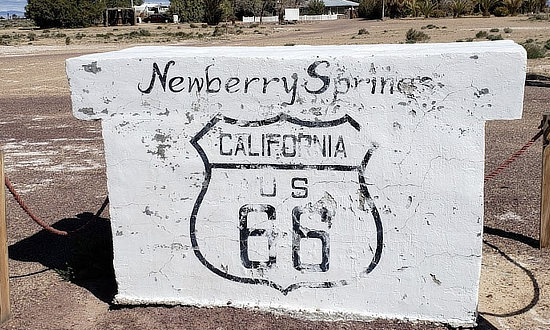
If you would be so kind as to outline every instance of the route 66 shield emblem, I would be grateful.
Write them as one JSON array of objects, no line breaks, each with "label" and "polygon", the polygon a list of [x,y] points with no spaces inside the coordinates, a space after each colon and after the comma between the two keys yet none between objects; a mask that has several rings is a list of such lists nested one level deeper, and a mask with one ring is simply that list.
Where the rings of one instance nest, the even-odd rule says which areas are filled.
[{"label": "route 66 shield emblem", "polygon": [[367,275],[375,269],[382,255],[383,239],[382,225],[378,211],[369,193],[365,175],[368,163],[375,149],[365,138],[358,123],[349,116],[329,121],[305,121],[282,114],[266,120],[252,121],[238,120],[221,116],[214,117],[205,127],[192,138],[191,143],[201,157],[205,167],[205,177],[202,189],[194,205],[190,221],[190,236],[195,255],[201,263],[218,276],[240,283],[269,286],[285,294],[300,288],[331,288],[350,284],[356,279]]}]

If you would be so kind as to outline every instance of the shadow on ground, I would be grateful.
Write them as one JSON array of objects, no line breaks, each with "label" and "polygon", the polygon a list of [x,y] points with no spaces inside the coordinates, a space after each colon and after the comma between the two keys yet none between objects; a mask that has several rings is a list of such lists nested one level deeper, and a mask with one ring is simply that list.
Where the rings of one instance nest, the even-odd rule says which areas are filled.
[{"label": "shadow on ground", "polygon": [[481,315],[479,315],[477,319],[477,321],[478,325],[474,328],[477,330],[494,330],[499,329],[493,325]]},{"label": "shadow on ground", "polygon": [[[9,247],[9,257],[14,260],[28,262],[37,262],[49,269],[53,269],[65,279],[88,290],[99,299],[110,304],[116,292],[116,284],[112,262],[113,256],[111,229],[108,219],[95,217],[93,213],[80,213],[76,217],[60,220],[52,226],[60,230],[70,231],[78,229],[84,224],[89,223],[81,229],[66,236],[59,236],[43,230],[10,246]],[[37,273],[32,273],[25,276],[31,276]]]}]

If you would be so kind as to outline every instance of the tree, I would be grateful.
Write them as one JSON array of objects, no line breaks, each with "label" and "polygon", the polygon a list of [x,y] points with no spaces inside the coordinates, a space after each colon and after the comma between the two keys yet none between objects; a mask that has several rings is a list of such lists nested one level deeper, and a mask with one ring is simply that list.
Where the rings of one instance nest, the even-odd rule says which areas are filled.
[{"label": "tree", "polygon": [[499,3],[499,0],[478,0],[477,3],[482,11],[483,16],[487,16],[486,17],[490,16],[490,11],[493,7]]},{"label": "tree", "polygon": [[307,11],[309,15],[321,15],[325,14],[325,5],[323,1],[321,0],[312,0],[308,3],[307,10]]},{"label": "tree", "polygon": [[222,7],[221,7],[223,0],[204,0],[204,10],[205,20],[208,25],[216,25],[222,20],[223,14],[224,13]]},{"label": "tree", "polygon": [[96,23],[101,19],[105,5],[104,1],[86,0],[28,0],[25,16],[33,20],[39,27],[44,28],[58,27],[62,28],[87,27]]},{"label": "tree", "polygon": [[204,20],[205,14],[204,0],[170,0],[171,8],[171,12],[178,15],[182,21],[191,22],[201,22]]},{"label": "tree", "polygon": [[[131,4],[132,4],[132,0],[104,0],[106,8],[113,8],[117,7],[130,8]],[[143,4],[145,0],[133,0],[133,5],[135,6],[139,6]]]},{"label": "tree", "polygon": [[[33,20],[40,28],[50,28],[54,27],[63,28],[86,27],[102,22],[103,14],[105,9],[113,7],[130,7],[130,0],[28,0],[25,16]],[[143,3],[143,0],[134,0],[134,5],[139,5]]]},{"label": "tree", "polygon": [[359,17],[369,19],[378,19],[382,17],[382,3],[381,1],[373,0],[363,0],[359,3],[358,12]]}]

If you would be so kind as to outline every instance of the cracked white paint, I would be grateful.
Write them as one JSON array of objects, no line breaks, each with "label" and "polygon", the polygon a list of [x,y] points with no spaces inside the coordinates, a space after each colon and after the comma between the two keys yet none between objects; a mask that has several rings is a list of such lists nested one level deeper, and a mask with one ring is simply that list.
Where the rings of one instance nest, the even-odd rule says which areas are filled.
[{"label": "cracked white paint", "polygon": [[526,62],[524,49],[510,41],[448,44],[242,48],[141,47],[67,60],[74,115],[85,120],[102,119],[105,146],[119,303],[167,303],[216,306],[254,307],[325,318],[394,318],[438,321],[458,325],[470,325],[475,322],[481,259],[481,237],[483,219],[484,123],[493,119],[515,119],[521,116]]}]

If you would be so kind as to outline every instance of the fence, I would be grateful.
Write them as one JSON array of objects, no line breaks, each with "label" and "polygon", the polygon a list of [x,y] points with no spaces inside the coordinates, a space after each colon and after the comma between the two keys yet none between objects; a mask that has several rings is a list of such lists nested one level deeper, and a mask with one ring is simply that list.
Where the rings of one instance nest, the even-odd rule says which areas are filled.
[{"label": "fence", "polygon": [[[334,20],[338,19],[338,15],[334,14],[330,15],[299,15],[299,21],[319,21]],[[269,23],[278,22],[278,16],[270,16],[258,17],[252,16],[254,17],[243,17],[243,23],[258,23],[262,22],[265,23]],[[285,15],[285,20],[287,20],[286,17]]]}]

